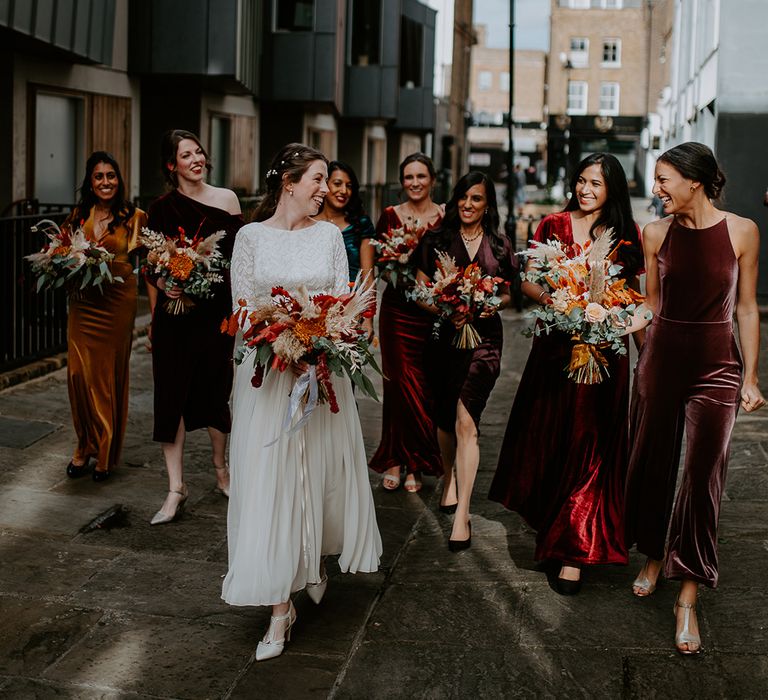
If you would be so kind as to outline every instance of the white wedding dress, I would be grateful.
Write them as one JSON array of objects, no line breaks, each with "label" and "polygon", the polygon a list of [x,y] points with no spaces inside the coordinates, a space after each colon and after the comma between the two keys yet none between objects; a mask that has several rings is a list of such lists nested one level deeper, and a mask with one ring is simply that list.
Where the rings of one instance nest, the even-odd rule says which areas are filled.
[{"label": "white wedding dress", "polygon": [[[259,389],[252,386],[253,359],[249,356],[237,367],[233,397],[233,424],[230,442],[231,483],[228,516],[229,569],[223,584],[222,598],[231,605],[273,605],[287,601],[290,594],[320,580],[321,555],[338,554],[342,572],[376,572],[382,549],[369,480],[360,423],[350,380],[333,375],[333,384],[341,411],[332,415],[327,404],[318,405],[304,426],[289,436],[282,429],[295,376],[290,372],[269,371]],[[337,226],[319,221],[308,228],[293,231],[277,230],[257,222],[244,226],[237,235],[231,265],[233,306],[242,298],[252,306],[269,300],[272,288],[280,285],[291,292],[303,284],[311,294],[321,292],[340,294],[348,291],[348,264],[342,236]]]}]

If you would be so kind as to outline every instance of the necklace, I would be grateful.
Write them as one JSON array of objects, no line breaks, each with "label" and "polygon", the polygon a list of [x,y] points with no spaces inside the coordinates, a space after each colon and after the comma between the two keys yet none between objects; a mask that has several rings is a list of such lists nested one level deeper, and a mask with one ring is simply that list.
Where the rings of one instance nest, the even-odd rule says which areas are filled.
[{"label": "necklace", "polygon": [[477,239],[483,234],[483,230],[482,226],[479,226],[474,233],[474,235],[466,235],[460,228],[460,235],[462,239],[465,243],[470,243]]},{"label": "necklace", "polygon": [[341,217],[337,217],[326,215],[324,216],[325,220],[337,226],[338,228],[343,229],[346,224],[345,215],[344,217],[343,213]]}]

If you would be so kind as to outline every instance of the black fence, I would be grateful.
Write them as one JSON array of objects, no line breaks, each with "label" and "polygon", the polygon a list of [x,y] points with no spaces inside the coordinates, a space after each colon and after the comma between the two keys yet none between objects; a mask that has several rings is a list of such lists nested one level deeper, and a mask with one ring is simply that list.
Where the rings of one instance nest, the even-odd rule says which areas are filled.
[{"label": "black fence", "polygon": [[0,263],[2,270],[0,277],[0,288],[2,292],[0,299],[0,373],[27,363],[65,350],[67,346],[67,295],[61,290],[36,293],[35,288],[36,278],[32,275],[29,263],[24,257],[41,249],[46,239],[44,234],[32,232],[31,227],[42,219],[47,218],[59,224],[67,217],[65,212],[15,216],[0,219]]}]

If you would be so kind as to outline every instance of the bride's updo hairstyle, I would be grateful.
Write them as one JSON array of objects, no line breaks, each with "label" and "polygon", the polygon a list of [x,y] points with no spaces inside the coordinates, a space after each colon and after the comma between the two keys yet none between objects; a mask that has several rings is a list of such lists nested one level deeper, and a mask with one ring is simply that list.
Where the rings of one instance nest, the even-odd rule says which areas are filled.
[{"label": "bride's updo hairstyle", "polygon": [[658,158],[658,162],[665,162],[674,168],[685,178],[696,182],[700,182],[708,198],[714,200],[719,199],[726,182],[726,178],[710,148],[703,144],[696,142],[685,142],[666,151]]},{"label": "bride's updo hairstyle", "polygon": [[290,143],[285,146],[274,156],[265,177],[265,193],[254,214],[254,221],[263,221],[268,219],[274,214],[281,196],[288,185],[299,181],[307,170],[312,162],[320,160],[328,164],[327,158],[319,151],[306,145],[298,143]]}]

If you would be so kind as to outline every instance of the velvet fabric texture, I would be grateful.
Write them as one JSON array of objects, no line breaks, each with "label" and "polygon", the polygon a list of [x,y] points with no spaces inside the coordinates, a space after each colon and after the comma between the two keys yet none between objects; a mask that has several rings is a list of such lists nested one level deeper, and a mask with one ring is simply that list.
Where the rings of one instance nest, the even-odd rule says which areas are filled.
[{"label": "velvet fabric texture", "polygon": [[[208,426],[229,434],[231,427],[229,400],[233,379],[233,360],[234,338],[220,332],[220,324],[231,312],[231,298],[229,272],[225,269],[223,282],[215,286],[214,296],[207,298],[193,298],[194,306],[186,314],[172,315],[164,309],[165,295],[160,289],[152,323],[152,345],[154,388],[154,441],[173,443],[182,417],[187,432]],[[188,238],[198,235],[207,236],[223,229],[227,234],[218,244],[226,259],[230,260],[236,233],[243,224],[242,217],[199,202],[173,190],[150,205],[148,227],[171,237],[178,237],[180,226]]]},{"label": "velvet fabric texture", "polygon": [[[379,332],[383,375],[382,424],[381,442],[369,463],[370,468],[381,473],[400,464],[410,473],[442,474],[442,464],[433,417],[433,400],[425,374],[425,351],[434,318],[413,302],[406,299],[402,287],[395,288],[388,284],[382,297],[379,309]],[[380,233],[403,225],[393,207],[387,207],[381,216],[375,229]]]},{"label": "velvet fabric texture", "polygon": [[[103,293],[97,288],[89,288],[70,298],[68,322],[68,357],[67,368],[68,390],[77,442],[74,454],[76,462],[94,456],[101,471],[109,470],[118,463],[124,437],[128,411],[129,365],[133,329],[136,311],[137,281],[128,255],[137,245],[139,231],[146,222],[146,215],[138,208],[131,219],[103,236],[99,243],[115,256],[109,266],[113,275],[121,277],[125,281],[102,285]],[[83,223],[84,234],[92,240],[95,207]]]},{"label": "velvet fabric texture", "polygon": [[[667,556],[663,574],[670,579],[689,579],[715,588],[718,579],[717,532],[721,495],[725,483],[731,436],[739,405],[742,365],[732,328],[738,284],[738,267],[725,220],[707,229],[690,229],[673,220],[658,254],[660,293],[658,313],[650,325],[636,369],[632,410],[632,446],[626,494],[627,540],[650,558],[660,560]],[[686,451],[681,484],[675,500],[675,492],[683,432],[686,436]]]},{"label": "velvet fabric texture", "polygon": [[[567,334],[555,331],[534,338],[530,354],[513,404],[489,498],[520,514],[537,533],[535,555],[536,560],[549,559],[581,564],[626,564],[628,557],[625,543],[623,498],[628,454],[629,371],[628,357],[605,350],[609,374],[599,385],[576,384],[566,374],[573,343]],[[535,235],[536,242],[556,238],[568,245],[573,243],[571,217],[567,211],[545,217]]]},{"label": "velvet fabric texture", "polygon": [[[502,323],[497,313],[487,318],[477,317],[471,322],[481,337],[480,345],[471,351],[454,348],[453,341],[457,332],[455,327],[448,319],[441,322],[439,337],[430,336],[427,352],[427,375],[435,400],[435,414],[437,425],[441,430],[454,434],[458,403],[462,402],[479,430],[480,419],[499,374],[503,341]],[[459,267],[465,267],[476,261],[484,274],[500,277],[509,285],[513,284],[518,273],[518,262],[509,240],[504,239],[504,254],[501,260],[496,258],[487,237],[483,237],[474,259],[470,258],[460,234],[457,230],[444,251],[451,256]],[[432,280],[435,272],[439,247],[436,235],[424,236],[414,255],[419,269]],[[432,324],[437,319],[433,315]]]}]

